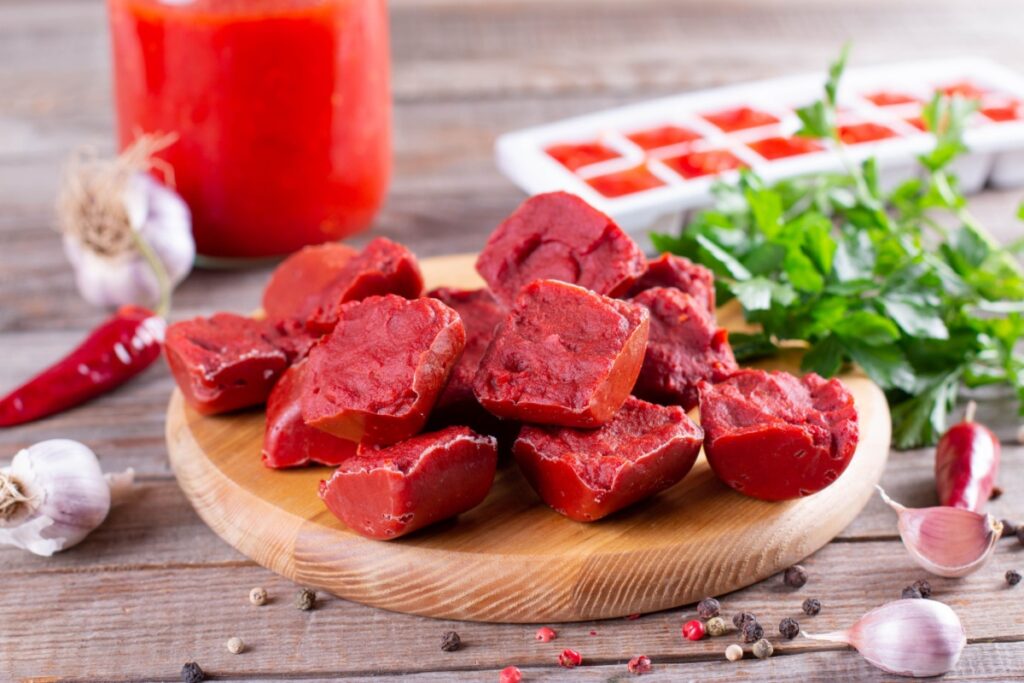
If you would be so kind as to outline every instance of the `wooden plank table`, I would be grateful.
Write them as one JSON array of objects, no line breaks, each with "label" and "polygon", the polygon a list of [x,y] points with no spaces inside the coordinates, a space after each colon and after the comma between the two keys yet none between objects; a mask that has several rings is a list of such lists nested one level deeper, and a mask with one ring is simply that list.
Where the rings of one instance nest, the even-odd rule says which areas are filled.
[{"label": "wooden plank table", "polygon": [[[520,666],[530,681],[602,681],[626,677],[625,662],[634,654],[648,654],[656,670],[644,680],[882,680],[883,676],[850,651],[806,641],[779,642],[772,660],[727,663],[721,655],[728,640],[682,641],[678,626],[693,615],[693,606],[628,620],[556,626],[559,640],[539,645],[531,627],[444,622],[389,613],[324,596],[314,612],[299,612],[290,605],[295,587],[238,554],[206,528],[187,504],[168,468],[163,438],[164,412],[172,381],[161,365],[120,391],[52,420],[0,432],[0,461],[35,441],[60,436],[82,440],[98,451],[107,470],[133,466],[142,480],[137,495],[81,546],[50,559],[0,549],[0,680],[176,680],[183,661],[197,660],[220,680],[306,680],[390,678],[424,681],[494,681],[508,663]],[[1017,0],[964,3],[948,0],[797,0],[793,2],[628,0],[394,0],[392,6],[396,122],[396,179],[376,229],[426,255],[473,250],[522,196],[496,172],[490,145],[500,131],[655,95],[822,67],[847,37],[855,40],[855,63],[956,54],[985,54],[1024,71],[1020,33],[1024,8]],[[0,355],[0,387],[13,386],[67,349],[104,315],[80,303],[54,231],[52,204],[61,162],[74,147],[88,143],[108,152],[112,146],[108,47],[101,0],[0,0]],[[797,592],[774,578],[722,598],[726,612],[753,611],[771,631],[782,617],[797,616],[804,597],[821,598],[824,611],[803,624],[819,632],[845,626],[922,575],[899,545],[892,513],[876,499],[837,539],[805,562],[812,580]],[[1019,680],[1024,677],[1024,586],[1007,590],[1002,574],[1011,567],[1024,568],[1024,545],[1004,540],[990,565],[965,581],[932,579],[936,597],[955,606],[970,638],[955,680]],[[269,266],[242,271],[196,272],[176,295],[176,319],[223,309],[246,311],[255,305]],[[1016,443],[1017,421],[1010,398],[996,395],[981,403],[981,419],[997,426],[1004,443],[1003,496],[991,506],[997,515],[1024,521],[1024,449]],[[934,502],[929,450],[893,453],[883,483],[894,497],[914,506]],[[1020,191],[982,194],[972,203],[977,215],[1005,240],[1021,235],[1014,214]],[[564,646],[582,651],[586,665],[570,673],[557,667],[555,657]],[[450,654],[439,650],[443,631],[458,630],[466,647]],[[249,605],[246,594],[255,585],[265,586],[274,600],[260,609]],[[229,655],[223,643],[236,634],[250,645],[243,655]]]}]

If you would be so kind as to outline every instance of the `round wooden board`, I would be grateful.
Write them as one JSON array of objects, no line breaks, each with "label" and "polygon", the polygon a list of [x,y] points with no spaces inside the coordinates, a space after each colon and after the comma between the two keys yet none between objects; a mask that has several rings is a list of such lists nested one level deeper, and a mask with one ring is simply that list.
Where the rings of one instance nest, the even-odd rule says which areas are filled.
[{"label": "round wooden board", "polygon": [[[187,407],[176,389],[169,404],[166,433],[171,463],[183,490],[201,517],[223,539],[260,564],[303,585],[318,587],[350,600],[395,611],[453,619],[500,622],[558,622],[617,617],[660,610],[694,602],[707,595],[722,595],[765,578],[813,553],[845,528],[865,505],[881,475],[890,449],[890,416],[882,391],[862,375],[842,377],[855,397],[860,417],[860,446],[849,468],[832,487],[805,499],[771,504],[739,495],[716,480],[702,455],[686,479],[666,492],[597,523],[583,524],[568,520],[542,504],[513,465],[501,468],[486,502],[456,519],[392,542],[371,541],[352,532],[323,506],[316,493],[318,482],[330,473],[328,467],[274,472],[259,461],[265,416],[260,411],[206,418]],[[470,254],[425,260],[422,265],[428,286],[480,287]],[[722,325],[734,329],[743,325],[738,310],[727,307],[719,312]],[[774,359],[769,367],[797,370],[797,354]]]}]

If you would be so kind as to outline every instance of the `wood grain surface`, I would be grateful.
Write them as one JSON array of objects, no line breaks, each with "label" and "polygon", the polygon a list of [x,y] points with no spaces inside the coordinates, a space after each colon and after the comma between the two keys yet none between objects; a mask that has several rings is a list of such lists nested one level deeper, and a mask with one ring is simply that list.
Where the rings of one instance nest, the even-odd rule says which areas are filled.
[{"label": "wood grain surface", "polygon": [[[320,467],[280,472],[266,468],[260,458],[265,421],[262,410],[206,418],[186,406],[179,390],[174,392],[168,409],[167,436],[169,458],[184,492],[208,526],[242,553],[283,576],[370,606],[433,617],[492,622],[583,621],[663,610],[739,589],[781,571],[826,544],[853,520],[873,494],[889,453],[890,417],[883,393],[861,374],[842,377],[857,404],[860,432],[859,448],[846,472],[826,490],[796,501],[768,503],[737,494],[717,480],[702,455],[683,482],[645,502],[596,523],[580,524],[557,514],[539,500],[515,466],[502,467],[485,502],[455,519],[393,542],[373,541],[353,532],[324,507],[316,494],[318,481],[328,478],[332,468]],[[423,264],[428,287],[476,288],[482,284],[473,267],[475,254],[428,259]],[[731,305],[718,320],[726,329],[744,324],[741,313]],[[798,369],[794,354],[771,360],[770,368]]]},{"label": "wood grain surface", "polygon": [[[497,671],[509,663],[522,667],[528,681],[605,681],[623,678],[628,657],[644,652],[656,667],[644,680],[893,681],[848,650],[800,641],[775,641],[775,658],[728,663],[721,654],[729,640],[681,641],[678,626],[695,615],[691,606],[627,620],[553,624],[561,638],[549,644],[535,643],[531,626],[465,623],[402,615],[323,596],[314,612],[298,613],[290,604],[296,585],[262,568],[219,539],[195,514],[170,472],[164,437],[164,418],[172,380],[160,365],[109,396],[50,420],[0,432],[0,461],[35,441],[59,436],[78,439],[97,450],[106,469],[136,467],[141,479],[137,494],[79,547],[49,559],[0,548],[0,680],[173,681],[184,661],[196,659],[219,680],[328,680],[497,681]],[[821,68],[849,38],[855,64],[956,55],[982,55],[1024,72],[1024,4],[1016,0],[718,0],[391,0],[396,134],[394,181],[375,229],[426,256],[477,250],[492,227],[523,198],[494,168],[491,145],[500,132],[653,96]],[[0,387],[12,387],[67,350],[106,314],[81,303],[52,225],[54,193],[62,161],[78,146],[114,147],[108,49],[103,0],[0,0],[0,354]],[[899,595],[900,589],[922,575],[900,546],[892,513],[874,497],[839,537],[804,561],[812,581],[794,593],[777,576],[721,597],[726,611],[753,610],[767,625],[796,612],[803,597],[819,597],[826,609],[801,625],[821,631],[846,627],[861,613]],[[953,605],[966,624],[970,644],[951,680],[1008,681],[1024,679],[1024,600],[1004,586],[1003,572],[1024,566],[1024,546],[1006,539],[985,569],[961,581],[935,580],[937,596]],[[174,319],[225,310],[247,311],[256,306],[270,265],[239,272],[196,271],[175,295]],[[1001,483],[1007,493],[991,505],[995,515],[1024,521],[1024,450],[1015,439],[1020,421],[1008,394],[982,394],[981,417],[1005,441]],[[912,505],[935,504],[929,449],[892,453],[881,482],[896,498]],[[1007,243],[1023,235],[1015,214],[1021,191],[988,191],[971,199],[972,212]],[[586,665],[567,673],[554,660],[563,646],[581,650]],[[248,605],[248,589],[262,583],[276,599],[262,609]],[[457,629],[467,646],[454,654],[439,650],[441,634]],[[238,634],[252,647],[239,657],[228,654],[223,641]]]}]

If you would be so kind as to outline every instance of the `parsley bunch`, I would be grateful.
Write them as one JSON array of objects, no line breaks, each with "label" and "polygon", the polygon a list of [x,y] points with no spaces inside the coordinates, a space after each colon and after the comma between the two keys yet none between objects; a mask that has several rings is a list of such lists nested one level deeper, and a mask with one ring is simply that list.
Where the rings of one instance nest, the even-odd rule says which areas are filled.
[{"label": "parsley bunch", "polygon": [[1024,273],[1014,254],[1023,243],[1002,249],[969,212],[948,165],[966,149],[961,140],[964,127],[977,102],[937,95],[924,108],[924,120],[938,142],[930,152],[918,158],[924,173],[885,193],[880,187],[875,159],[856,164],[848,159],[835,125],[836,97],[847,51],[829,69],[824,98],[797,111],[803,125],[797,135],[833,140],[847,171],[796,178],[770,185],[746,171],[736,184],[715,186],[715,207],[698,213],[680,235],[651,235],[657,249],[685,255],[715,271],[721,300],[738,299],[749,322],[759,324],[761,333],[731,335],[738,360],[771,354],[786,340],[802,340],[809,346],[801,367],[828,377],[853,361],[885,391],[892,410],[894,446],[905,449],[934,443],[943,432],[961,386],[1009,384],[1024,406],[1024,357],[1014,349],[1024,333]]}]

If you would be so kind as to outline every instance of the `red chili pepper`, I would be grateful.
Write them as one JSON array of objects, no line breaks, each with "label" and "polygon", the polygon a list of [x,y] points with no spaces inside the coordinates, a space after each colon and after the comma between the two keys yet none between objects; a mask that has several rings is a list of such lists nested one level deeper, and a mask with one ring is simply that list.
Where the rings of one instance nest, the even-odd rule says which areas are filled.
[{"label": "red chili pepper", "polygon": [[165,329],[165,321],[149,310],[135,306],[123,306],[114,315],[99,326],[71,353],[0,400],[0,427],[8,427],[33,421],[67,410],[114,389],[144,370],[159,357]]},{"label": "red chili pepper", "polygon": [[972,401],[968,406],[964,421],[949,428],[939,441],[936,452],[935,473],[936,483],[940,504],[981,512],[990,498],[998,471],[1000,456],[1000,444],[997,438],[989,429],[973,421],[975,405]]}]

